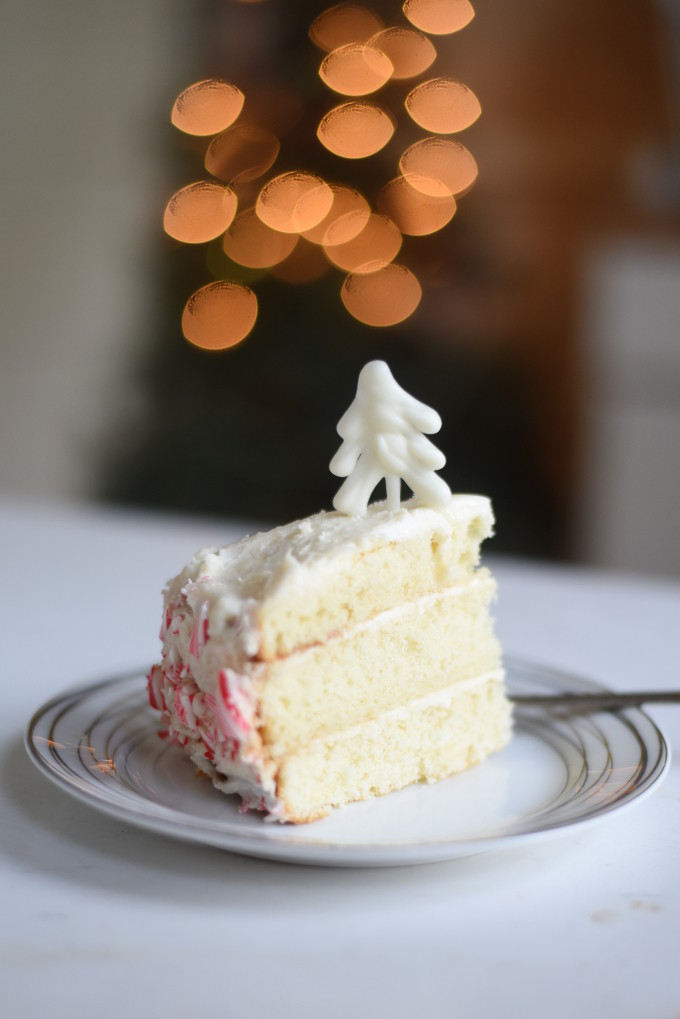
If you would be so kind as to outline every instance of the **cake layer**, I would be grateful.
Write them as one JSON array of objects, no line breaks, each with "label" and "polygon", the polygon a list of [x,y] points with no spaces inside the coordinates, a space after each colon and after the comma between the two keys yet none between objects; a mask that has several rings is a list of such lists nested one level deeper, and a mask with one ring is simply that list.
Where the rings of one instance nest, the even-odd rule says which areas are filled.
[{"label": "cake layer", "polygon": [[266,662],[305,646],[324,641],[327,636],[370,619],[378,613],[457,583],[471,573],[479,560],[479,543],[492,532],[493,516],[489,500],[481,496],[456,495],[441,511],[424,507],[411,500],[396,511],[388,511],[383,504],[374,504],[361,519],[326,512],[243,539],[222,549],[203,549],[166,589],[166,604],[171,617],[202,617],[212,638],[229,644],[230,659],[237,665],[255,657]]},{"label": "cake layer", "polygon": [[439,780],[470,767],[504,746],[509,740],[511,728],[510,708],[504,693],[501,671],[426,697],[345,732],[317,739],[287,755],[280,764],[277,782],[277,795],[283,806],[283,816],[299,822],[317,819],[334,807],[398,790],[414,782]]},{"label": "cake layer", "polygon": [[[287,580],[262,603],[255,616],[261,639],[258,657],[264,660],[287,654],[299,647],[325,640],[328,635],[366,621],[380,613],[458,582],[470,573],[478,562],[481,541],[491,533],[493,520],[488,500],[475,496],[458,496],[441,512],[407,503],[398,512],[388,511],[381,503],[369,508],[362,538],[355,544],[345,547],[320,569],[309,569],[310,563],[303,561],[293,568]],[[347,528],[347,519],[356,527],[358,521],[337,515],[331,523]],[[323,537],[333,514],[328,514],[320,532]],[[335,536],[329,531],[328,540]]]},{"label": "cake layer", "polygon": [[259,703],[259,715],[262,737],[274,756],[312,738],[362,723],[411,700],[500,667],[500,648],[493,634],[488,604],[495,593],[495,583],[486,569],[480,569],[468,582],[379,614],[367,623],[359,624],[326,642],[257,667],[255,688]]}]

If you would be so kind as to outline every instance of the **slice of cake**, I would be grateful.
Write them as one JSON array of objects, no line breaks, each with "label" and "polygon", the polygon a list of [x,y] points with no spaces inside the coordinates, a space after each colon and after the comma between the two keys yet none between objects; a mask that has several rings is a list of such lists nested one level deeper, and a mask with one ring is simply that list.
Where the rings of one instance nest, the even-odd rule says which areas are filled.
[{"label": "slice of cake", "polygon": [[264,810],[272,820],[303,822],[322,817],[333,807],[387,793],[417,781],[436,781],[477,763],[509,740],[512,714],[504,690],[500,652],[489,609],[496,587],[488,569],[479,566],[480,542],[492,533],[493,515],[488,498],[456,494],[440,505],[428,507],[415,498],[393,509],[379,502],[355,517],[327,511],[220,548],[201,550],[165,591],[162,662],[149,673],[150,704],[163,712],[167,729],[220,790],[240,795],[244,807]]}]

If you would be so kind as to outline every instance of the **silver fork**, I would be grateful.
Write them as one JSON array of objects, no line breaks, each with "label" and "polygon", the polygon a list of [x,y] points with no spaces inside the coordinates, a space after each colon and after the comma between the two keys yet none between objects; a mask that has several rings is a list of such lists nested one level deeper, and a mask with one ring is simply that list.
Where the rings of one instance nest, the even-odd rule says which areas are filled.
[{"label": "silver fork", "polygon": [[668,691],[641,691],[626,693],[599,691],[580,693],[564,693],[542,695],[524,694],[510,695],[510,700],[519,707],[532,707],[569,709],[573,711],[586,711],[613,710],[638,707],[651,704],[661,704],[680,703],[680,691],[676,690]]}]

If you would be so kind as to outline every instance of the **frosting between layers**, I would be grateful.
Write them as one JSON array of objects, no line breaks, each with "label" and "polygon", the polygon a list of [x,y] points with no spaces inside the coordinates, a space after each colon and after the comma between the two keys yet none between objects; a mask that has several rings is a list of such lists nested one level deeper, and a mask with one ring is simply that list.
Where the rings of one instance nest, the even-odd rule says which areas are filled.
[{"label": "frosting between layers", "polygon": [[505,673],[502,667],[468,679],[459,681],[414,699],[403,705],[382,712],[377,721],[373,719],[350,727],[335,734],[324,737],[324,741],[333,744],[349,739],[360,733],[385,721],[392,720],[407,719],[415,712],[419,712],[431,707],[445,707],[449,705],[457,694],[468,692],[472,689],[492,681],[503,682]]},{"label": "frosting between layers", "polygon": [[[492,583],[495,594],[495,581],[492,581],[490,573],[482,567],[463,584],[451,585],[441,590],[421,595],[416,601],[400,604],[387,609],[364,621],[353,624],[336,633],[328,635],[324,642],[324,647],[336,644],[362,632],[369,632],[410,613],[415,609],[419,614],[423,614],[439,602],[453,595],[469,593],[486,584]],[[299,648],[286,657],[300,656],[316,653],[317,645],[313,644]]]}]

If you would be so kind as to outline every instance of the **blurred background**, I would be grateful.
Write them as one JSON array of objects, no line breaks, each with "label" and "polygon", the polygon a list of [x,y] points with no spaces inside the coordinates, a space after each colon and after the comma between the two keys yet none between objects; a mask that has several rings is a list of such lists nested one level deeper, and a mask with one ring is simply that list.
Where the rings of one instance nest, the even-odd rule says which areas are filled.
[{"label": "blurred background", "polygon": [[[327,3],[223,0],[72,0],[67,4],[37,0],[30,4],[4,4],[0,68],[2,76],[2,337],[0,341],[0,494],[16,499],[93,502],[277,522],[328,507],[339,483],[326,468],[339,443],[334,426],[354,395],[358,370],[370,358],[385,358],[402,386],[438,410],[445,424],[436,441],[449,458],[443,473],[453,490],[485,492],[494,500],[498,521],[495,551],[680,576],[680,4],[673,0],[476,0],[474,21],[455,34],[432,37],[438,55],[428,74],[452,76],[470,87],[482,103],[482,117],[456,137],[474,154],[480,174],[446,227],[429,236],[406,236],[399,257],[419,278],[424,295],[415,312],[399,325],[375,328],[351,317],[339,297],[343,274],[331,266],[249,274],[230,263],[215,243],[182,245],[163,234],[163,212],[170,196],[187,183],[208,177],[202,163],[207,141],[182,134],[169,122],[173,100],[189,84],[215,75],[237,84],[260,115],[276,121],[282,142],[277,171],[299,166],[360,187],[372,198],[398,169],[399,137],[365,160],[340,160],[320,146],[313,126],[334,101],[316,72],[323,55],[306,34]],[[199,350],[182,336],[182,310],[193,291],[219,277],[244,280],[256,293],[260,311],[253,330],[241,343],[221,352]],[[406,23],[398,0],[366,3],[386,25]],[[385,102],[404,101],[394,83]]]}]

